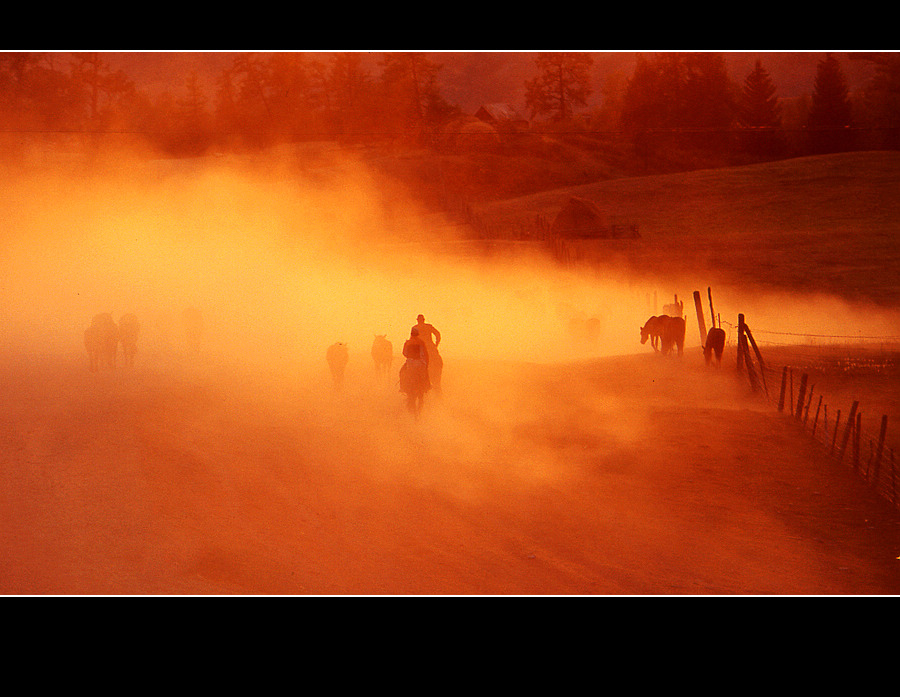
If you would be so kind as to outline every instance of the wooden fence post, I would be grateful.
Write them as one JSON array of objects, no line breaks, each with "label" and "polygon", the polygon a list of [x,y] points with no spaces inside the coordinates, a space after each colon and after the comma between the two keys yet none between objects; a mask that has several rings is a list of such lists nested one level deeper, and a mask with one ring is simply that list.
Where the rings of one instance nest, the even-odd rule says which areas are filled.
[{"label": "wooden fence post", "polygon": [[891,478],[891,487],[892,499],[895,505],[897,504],[897,499],[895,481],[895,468],[894,451],[892,447],[890,450]]},{"label": "wooden fence post", "polygon": [[798,421],[802,420],[803,407],[805,402],[806,390],[808,375],[804,372],[801,377],[799,392],[795,417]]},{"label": "wooden fence post", "polygon": [[[748,344],[748,336],[749,330],[744,320],[744,315],[739,313],[738,320],[738,332],[737,369],[739,373],[745,364],[749,381],[754,392],[759,390],[760,380],[757,376],[751,361]],[[761,373],[761,378],[765,388],[765,376]],[[760,367],[761,371],[763,367],[761,363]]]},{"label": "wooden fence post", "polygon": [[841,411],[839,408],[836,413],[836,419],[832,436],[831,453],[834,454],[836,439],[840,421]]},{"label": "wooden fence post", "polygon": [[812,427],[812,435],[815,436],[816,429],[820,411],[822,404],[823,396],[820,394],[815,415]]},{"label": "wooden fence post", "polygon": [[789,379],[789,398],[788,402],[791,414],[794,415],[794,400],[793,377],[793,372],[794,371],[790,370],[788,375]]},{"label": "wooden fence post", "polygon": [[785,398],[787,383],[787,378],[788,370],[787,366],[783,366],[782,377],[780,395],[778,405],[778,411],[783,412],[784,408]]},{"label": "wooden fence post", "polygon": [[744,331],[751,347],[752,347],[757,359],[762,380],[763,388],[768,396],[768,391],[765,376],[765,365],[760,351],[757,345],[750,329],[745,322],[744,327]]},{"label": "wooden fence post", "polygon": [[855,422],[855,418],[859,403],[858,401],[854,401],[852,405],[851,410],[842,440],[841,447],[839,453],[839,462],[842,462],[845,451]]},{"label": "wooden fence post", "polygon": [[[699,291],[694,291],[693,296],[697,315],[701,347],[705,346],[707,337],[704,317],[703,314],[701,299]],[[714,322],[714,317],[710,320]]]},{"label": "wooden fence post", "polygon": [[882,415],[878,444],[877,446],[874,463],[873,480],[877,486],[880,471],[880,467],[886,434],[888,415]]},{"label": "wooden fence post", "polygon": [[750,359],[745,342],[744,347],[746,365],[749,381],[754,392],[759,390],[760,379],[758,377]]},{"label": "wooden fence post", "polygon": [[861,413],[857,411],[855,426],[853,433],[853,465],[855,470],[860,471],[860,446],[861,424]]}]

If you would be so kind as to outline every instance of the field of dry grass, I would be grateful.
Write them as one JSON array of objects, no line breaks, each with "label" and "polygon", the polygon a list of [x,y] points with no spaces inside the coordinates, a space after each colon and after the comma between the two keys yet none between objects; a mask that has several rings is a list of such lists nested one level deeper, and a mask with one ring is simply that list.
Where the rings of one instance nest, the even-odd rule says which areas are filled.
[{"label": "field of dry grass", "polygon": [[[740,167],[604,181],[484,205],[478,212],[503,227],[528,226],[539,215],[550,221],[572,195],[591,199],[613,220],[637,225],[642,238],[630,244],[616,243],[611,263],[633,272],[654,275],[686,271],[714,286],[723,284],[815,294],[822,292],[851,300],[870,301],[890,307],[900,306],[900,197],[896,194],[900,173],[900,152],[863,152],[804,158]],[[595,260],[603,263],[608,245],[598,243]]]}]

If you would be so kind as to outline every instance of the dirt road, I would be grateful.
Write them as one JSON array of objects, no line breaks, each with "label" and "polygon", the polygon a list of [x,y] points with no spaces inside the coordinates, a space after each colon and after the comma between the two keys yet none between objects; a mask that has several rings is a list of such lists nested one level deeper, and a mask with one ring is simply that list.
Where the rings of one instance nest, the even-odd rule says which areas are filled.
[{"label": "dirt road", "polygon": [[790,421],[754,399],[730,369],[708,370],[696,356],[664,360],[651,353],[565,365],[447,362],[443,395],[431,395],[419,422],[406,413],[395,385],[359,368],[339,393],[327,383],[324,366],[295,375],[243,371],[215,365],[142,364],[131,371],[90,374],[80,357],[21,357],[3,362],[0,413],[0,593],[15,594],[893,594],[900,592],[900,515],[844,466],[829,460]]}]

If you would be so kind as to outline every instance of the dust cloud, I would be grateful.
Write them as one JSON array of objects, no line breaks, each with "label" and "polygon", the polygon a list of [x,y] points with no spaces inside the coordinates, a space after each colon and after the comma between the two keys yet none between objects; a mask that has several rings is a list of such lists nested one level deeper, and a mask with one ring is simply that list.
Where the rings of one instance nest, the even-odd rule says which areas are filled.
[{"label": "dust cloud", "polygon": [[[353,159],[320,158],[314,167],[299,167],[289,158],[250,162],[225,157],[178,163],[114,157],[81,173],[69,165],[6,173],[0,250],[3,326],[0,369],[10,384],[0,405],[17,423],[2,434],[7,462],[5,503],[17,528],[9,535],[13,571],[41,563],[49,590],[219,592],[243,572],[243,560],[259,560],[255,578],[238,587],[255,591],[260,578],[306,554],[311,569],[330,567],[336,580],[347,568],[341,546],[364,546],[376,569],[402,557],[405,543],[397,529],[455,547],[454,530],[466,525],[493,532],[507,515],[512,537],[532,525],[528,501],[546,501],[541,491],[565,492],[572,505],[595,510],[594,494],[628,520],[639,517],[629,494],[615,492],[640,445],[679,404],[739,404],[733,381],[694,380],[681,366],[702,366],[691,292],[707,287],[703,275],[657,273],[631,278],[613,268],[593,271],[560,268],[536,253],[480,255],[447,225]],[[880,318],[826,298],[813,310],[801,300],[716,288],[716,309],[726,320],[743,311],[753,329],[881,332]],[[441,393],[432,392],[418,421],[406,411],[396,383],[403,344],[420,313],[441,332],[444,369]],[[137,315],[142,327],[135,368],[90,372],[82,337],[94,314]],[[688,319],[685,361],[660,360],[638,338],[655,290],[660,307],[677,293]],[[350,346],[347,372],[340,390],[331,382],[324,354],[338,341]],[[375,335],[387,335],[396,356],[389,376],[378,375],[369,352]],[[232,561],[219,564],[220,586],[193,568],[218,554]],[[633,463],[640,487],[672,467],[660,456],[658,470]],[[462,514],[470,503],[490,503],[483,523]],[[68,550],[84,548],[94,555],[92,563],[67,559]],[[185,320],[188,309],[199,310],[203,330]],[[578,484],[602,469],[604,477],[586,489]],[[129,553],[140,561],[115,574]],[[417,518],[428,505],[432,528]],[[69,567],[97,582],[67,576]],[[175,567],[188,569],[183,579],[172,579]],[[324,538],[317,549],[307,527]],[[14,588],[36,591],[27,579]],[[128,579],[110,589],[118,573]],[[77,538],[80,545],[52,545]],[[508,545],[503,534],[490,544]]]},{"label": "dust cloud", "polygon": [[[401,347],[420,312],[443,333],[441,347],[452,386],[454,363],[479,360],[551,363],[646,352],[637,339],[644,320],[676,296],[684,302],[688,351],[700,345],[691,291],[701,289],[705,313],[707,278],[684,269],[658,269],[641,277],[626,277],[612,268],[601,271],[563,269],[537,254],[480,256],[444,221],[426,213],[400,187],[386,183],[355,158],[321,153],[309,167],[288,156],[250,161],[224,157],[178,162],[116,156],[97,161],[87,173],[65,163],[8,173],[0,204],[6,213],[0,238],[4,331],[0,343],[11,350],[42,354],[83,355],[82,333],[96,313],[135,313],[142,322],[141,351],[143,362],[163,366],[174,357],[196,354],[219,363],[267,371],[298,382],[325,380],[324,350],[337,340],[350,346],[349,378],[371,373],[370,347],[375,335],[384,334],[394,345],[396,371]],[[714,288],[715,312],[733,326],[740,311],[755,331],[833,335],[894,335],[897,313],[853,306],[834,298],[780,295],[721,285]],[[201,311],[203,334],[192,334],[184,319],[189,307]]]},{"label": "dust cloud", "polygon": [[[313,436],[325,461],[335,432],[344,445],[365,443],[359,459],[380,461],[384,472],[440,479],[448,468],[422,469],[407,437],[451,464],[507,455],[523,422],[545,418],[522,370],[505,366],[564,362],[640,351],[639,330],[647,309],[647,292],[625,280],[561,270],[539,255],[481,257],[440,221],[444,237],[435,245],[434,218],[396,187],[382,182],[354,159],[323,159],[304,169],[289,158],[252,162],[221,158],[177,163],[112,157],[83,174],[65,166],[10,174],[0,202],[6,214],[2,239],[3,349],[7,356],[66,358],[76,370],[89,374],[82,333],[97,313],[136,314],[142,324],[136,370],[143,380],[191,373],[228,394],[231,402],[257,403],[261,412],[282,409],[315,425]],[[420,313],[442,333],[440,348],[445,364],[443,393],[428,395],[433,407],[423,423],[412,424],[396,385],[402,346]],[[325,359],[326,348],[338,340],[349,346],[350,359],[341,391],[332,386]],[[393,343],[394,363],[388,378],[379,380],[369,352],[375,335],[385,335]],[[515,458],[523,478],[542,478],[548,471],[536,449]],[[199,310],[203,331],[192,330],[185,317],[189,309]]]},{"label": "dust cloud", "polygon": [[469,357],[543,361],[627,351],[633,348],[635,318],[644,314],[645,299],[627,284],[605,283],[556,270],[537,259],[474,261],[429,253],[429,219],[410,202],[389,201],[368,172],[348,161],[310,173],[292,172],[286,164],[258,165],[178,166],[138,161],[81,177],[61,171],[24,174],[5,185],[2,204],[6,212],[2,241],[6,342],[17,342],[38,351],[80,349],[81,333],[96,312],[137,313],[144,324],[144,351],[161,350],[179,339],[179,317],[188,306],[201,309],[208,332],[209,350],[242,363],[320,362],[326,346],[338,340],[348,343],[356,361],[366,356],[374,334],[387,334],[398,350],[420,312],[443,332],[447,358]]}]

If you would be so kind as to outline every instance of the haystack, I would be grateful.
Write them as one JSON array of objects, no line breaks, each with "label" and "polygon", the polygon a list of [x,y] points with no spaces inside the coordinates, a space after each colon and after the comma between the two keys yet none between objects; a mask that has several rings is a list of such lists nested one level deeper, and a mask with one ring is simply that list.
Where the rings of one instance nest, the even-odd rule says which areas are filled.
[{"label": "haystack", "polygon": [[572,196],[558,213],[551,226],[551,236],[558,238],[608,238],[631,237],[637,236],[636,229],[612,225],[602,211],[593,201],[579,197]]}]

